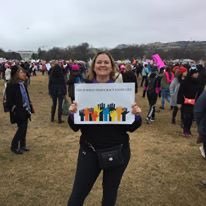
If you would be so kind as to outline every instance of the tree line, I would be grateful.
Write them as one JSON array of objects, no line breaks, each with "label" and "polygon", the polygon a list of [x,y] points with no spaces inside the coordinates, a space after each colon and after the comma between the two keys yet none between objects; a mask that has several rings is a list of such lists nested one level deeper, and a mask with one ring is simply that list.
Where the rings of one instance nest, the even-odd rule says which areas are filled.
[{"label": "tree line", "polygon": [[4,50],[0,49],[0,58],[12,59],[21,60],[22,59],[20,54],[16,52],[5,52]]},{"label": "tree line", "polygon": [[[111,49],[101,48],[95,48],[91,46],[87,43],[83,43],[79,45],[75,46],[69,46],[65,48],[53,47],[52,49],[46,50],[39,48],[37,52],[32,54],[32,59],[43,59],[48,61],[55,59],[74,59],[86,61],[93,57],[95,53],[101,50],[105,50],[111,53],[115,60],[128,59],[132,60],[133,59],[151,58],[152,54],[157,53],[164,59],[168,60],[173,59],[192,59],[196,61],[201,59],[206,61],[206,44],[204,41],[200,47],[201,42],[197,44],[189,42],[184,42],[184,45],[181,41],[179,45],[180,46],[172,47],[169,42],[168,45],[164,44],[159,44],[137,45],[120,45],[116,47]],[[8,59],[16,59],[21,60],[20,54],[15,52],[5,52],[0,48],[0,57]]]},{"label": "tree line", "polygon": [[192,59],[196,61],[201,59],[206,60],[206,49],[193,46],[184,46],[177,48],[159,48],[154,46],[148,45],[120,45],[116,47],[111,49],[101,48],[96,48],[92,47],[87,43],[83,43],[79,45],[71,47],[70,46],[66,48],[61,48],[55,47],[47,51],[39,48],[37,53],[31,56],[35,59],[43,59],[47,60],[56,59],[76,59],[86,61],[94,56],[95,53],[99,51],[105,50],[111,53],[115,60],[128,59],[132,60],[133,59],[151,58],[152,54],[157,53],[164,59],[170,60],[171,59]]}]

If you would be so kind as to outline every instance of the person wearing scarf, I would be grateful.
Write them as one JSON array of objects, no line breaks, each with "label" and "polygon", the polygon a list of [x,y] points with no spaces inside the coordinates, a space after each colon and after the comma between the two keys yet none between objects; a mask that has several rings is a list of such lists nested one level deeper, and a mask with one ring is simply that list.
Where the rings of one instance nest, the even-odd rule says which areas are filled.
[{"label": "person wearing scarf", "polygon": [[11,145],[11,151],[16,154],[24,154],[22,153],[30,150],[26,147],[26,136],[28,123],[28,119],[31,119],[31,113],[35,113],[34,112],[30,99],[28,91],[24,84],[24,82],[27,78],[26,73],[23,68],[15,65],[11,69],[11,80],[8,84],[7,88],[6,89],[6,94],[7,104],[9,109],[10,115],[10,122],[13,124],[17,123],[17,130],[12,140]]}]

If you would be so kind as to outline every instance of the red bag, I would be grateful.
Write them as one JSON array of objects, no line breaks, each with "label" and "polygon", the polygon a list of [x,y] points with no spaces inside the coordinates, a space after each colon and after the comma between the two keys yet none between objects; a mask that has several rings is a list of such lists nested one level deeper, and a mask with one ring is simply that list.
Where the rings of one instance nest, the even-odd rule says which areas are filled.
[{"label": "red bag", "polygon": [[184,104],[190,105],[194,105],[196,100],[195,99],[191,99],[184,97]]}]

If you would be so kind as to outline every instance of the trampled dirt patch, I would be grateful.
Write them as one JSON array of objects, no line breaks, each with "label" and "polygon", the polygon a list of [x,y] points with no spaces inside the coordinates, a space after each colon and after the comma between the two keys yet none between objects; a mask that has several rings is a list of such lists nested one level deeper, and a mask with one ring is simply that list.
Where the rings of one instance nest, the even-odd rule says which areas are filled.
[{"label": "trampled dirt patch", "polygon": [[[76,161],[78,150],[79,133],[73,133],[67,124],[65,116],[64,118],[65,122],[60,125],[55,122],[50,124],[50,112],[51,100],[48,95],[47,85],[48,77],[39,75],[36,77],[32,77],[31,85],[29,89],[36,113],[29,124],[27,139],[31,152],[19,156],[12,154],[9,149],[11,140],[17,126],[9,124],[9,114],[3,112],[2,105],[0,108],[0,206],[65,206],[70,193],[75,173]],[[192,131],[195,136],[187,140],[181,136],[181,129],[179,124],[173,125],[170,123],[171,115],[168,104],[166,109],[157,114],[156,120],[151,126],[143,123],[142,127],[135,132],[131,134],[131,139],[132,157],[123,178],[118,195],[117,206],[204,206],[206,203],[206,189],[199,184],[200,180],[206,179],[206,161],[201,158],[196,140],[196,128],[194,125]],[[96,206],[100,205],[102,195],[101,180],[101,175],[87,199],[85,205],[88,206]],[[147,100],[142,98],[140,89],[137,99],[139,104],[143,110],[143,120],[147,111]],[[3,81],[0,79],[0,92],[3,88]]]}]

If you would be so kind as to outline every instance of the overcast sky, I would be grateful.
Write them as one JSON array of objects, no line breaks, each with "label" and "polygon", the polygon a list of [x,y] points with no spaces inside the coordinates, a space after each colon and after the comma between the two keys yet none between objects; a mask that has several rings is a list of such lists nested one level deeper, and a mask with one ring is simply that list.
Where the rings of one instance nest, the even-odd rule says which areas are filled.
[{"label": "overcast sky", "polygon": [[15,51],[20,50],[36,50],[40,47],[44,49],[48,49],[55,46],[62,47],[66,47],[70,45],[77,45],[83,42],[87,42],[94,47],[106,47],[111,48],[121,44],[139,44],[155,42],[159,41],[163,42],[167,42],[185,40],[206,40],[206,29],[205,25],[206,13],[206,0],[111,0],[56,0],[0,0],[0,47],[6,51],[10,49]]}]

